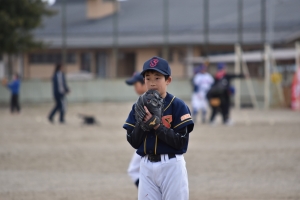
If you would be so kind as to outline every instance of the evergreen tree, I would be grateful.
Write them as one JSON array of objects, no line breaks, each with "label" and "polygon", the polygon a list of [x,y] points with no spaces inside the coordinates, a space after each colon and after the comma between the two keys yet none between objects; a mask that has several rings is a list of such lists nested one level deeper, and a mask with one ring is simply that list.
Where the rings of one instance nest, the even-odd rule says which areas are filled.
[{"label": "evergreen tree", "polygon": [[45,16],[49,16],[55,13],[48,8],[47,7],[47,3],[41,0],[0,0],[0,55],[5,54],[11,55],[14,54],[27,51],[33,49],[42,47],[43,43],[40,41],[35,41],[31,32],[36,28],[41,25],[42,19]]}]

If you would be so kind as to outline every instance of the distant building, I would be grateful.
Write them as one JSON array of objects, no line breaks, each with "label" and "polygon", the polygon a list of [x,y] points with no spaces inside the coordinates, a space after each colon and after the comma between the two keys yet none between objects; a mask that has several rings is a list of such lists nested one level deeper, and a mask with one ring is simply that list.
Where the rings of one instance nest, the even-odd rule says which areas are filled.
[{"label": "distant building", "polygon": [[[273,10],[270,1],[252,0],[243,0],[242,21],[242,28],[239,29],[238,0],[208,0],[209,7],[206,17],[209,23],[205,24],[205,17],[204,0],[130,0],[117,2],[116,7],[113,0],[67,0],[66,12],[67,30],[67,37],[66,41],[68,50],[67,61],[67,72],[87,71],[97,77],[104,78],[129,77],[136,69],[140,71],[145,60],[156,55],[165,57],[164,48],[166,44],[169,50],[167,58],[172,67],[174,77],[182,78],[188,76],[188,68],[185,62],[187,56],[199,56],[206,53],[213,54],[233,52],[235,42],[241,42],[244,48],[249,50],[260,48],[267,41],[272,41],[275,46],[289,46],[300,37],[300,1],[296,0],[285,1],[281,0],[273,1]],[[44,19],[43,26],[34,32],[35,37],[49,44],[48,49],[25,54],[22,59],[24,64],[23,72],[24,78],[49,78],[53,71],[54,63],[61,61],[62,29],[61,21],[62,17],[62,1],[58,0],[51,8],[57,11],[57,15]],[[118,59],[114,59],[113,46],[118,47]],[[262,12],[262,2],[266,2],[266,13]],[[242,31],[242,37],[238,36],[239,30]],[[204,45],[209,43],[209,49]],[[267,21],[263,20],[265,15]]]}]

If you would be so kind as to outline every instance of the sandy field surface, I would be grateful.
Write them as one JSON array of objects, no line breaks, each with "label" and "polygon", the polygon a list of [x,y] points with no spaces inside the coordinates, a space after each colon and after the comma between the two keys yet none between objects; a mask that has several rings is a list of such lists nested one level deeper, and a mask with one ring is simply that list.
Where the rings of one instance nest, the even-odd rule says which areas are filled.
[{"label": "sandy field surface", "polygon": [[[24,105],[21,115],[11,115],[5,107],[0,108],[0,200],[133,200],[137,200],[137,189],[128,176],[126,171],[134,149],[127,143],[125,133],[122,126],[131,107],[131,103],[91,103],[87,104],[69,104],[66,119],[67,123],[63,125],[58,123],[50,124],[46,117],[53,104]],[[189,148],[185,156],[189,178],[190,200],[196,200],[200,199],[209,200],[225,199],[232,200],[259,200],[300,199],[300,112],[294,112],[287,110],[256,111],[248,110],[232,111],[232,118],[236,125],[230,127],[224,126],[219,123],[215,126],[203,125],[198,122],[190,136]],[[92,114],[101,122],[98,126],[84,126],[77,113]]]}]

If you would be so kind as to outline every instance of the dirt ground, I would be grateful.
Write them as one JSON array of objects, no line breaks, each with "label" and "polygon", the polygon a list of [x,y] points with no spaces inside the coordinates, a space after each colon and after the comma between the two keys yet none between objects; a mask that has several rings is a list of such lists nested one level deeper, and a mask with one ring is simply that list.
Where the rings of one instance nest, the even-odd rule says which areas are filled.
[{"label": "dirt ground", "polygon": [[[126,172],[129,162],[134,151],[127,141],[122,126],[131,107],[131,103],[91,103],[87,104],[72,104],[68,106],[65,126],[55,122],[54,126],[47,121],[46,117],[53,104],[24,105],[21,115],[11,115],[6,108],[0,108],[0,200],[103,200],[137,200],[137,190]],[[189,178],[190,200],[202,199],[215,200],[219,199],[238,200],[266,199],[270,200],[285,199],[300,199],[300,113],[286,110],[255,111],[251,110],[232,111],[232,118],[236,125],[228,127],[218,124],[214,126],[204,125],[197,123],[190,137],[189,149],[185,156]],[[77,113],[93,114],[100,122],[99,126],[83,126]]]}]

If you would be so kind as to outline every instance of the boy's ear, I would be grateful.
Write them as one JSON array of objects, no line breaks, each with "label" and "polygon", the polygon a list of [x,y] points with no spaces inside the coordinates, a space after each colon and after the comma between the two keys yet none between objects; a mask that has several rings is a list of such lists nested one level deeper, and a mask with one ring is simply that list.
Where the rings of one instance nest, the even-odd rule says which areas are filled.
[{"label": "boy's ear", "polygon": [[169,85],[172,81],[172,77],[170,75],[166,81],[166,84]]}]

